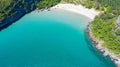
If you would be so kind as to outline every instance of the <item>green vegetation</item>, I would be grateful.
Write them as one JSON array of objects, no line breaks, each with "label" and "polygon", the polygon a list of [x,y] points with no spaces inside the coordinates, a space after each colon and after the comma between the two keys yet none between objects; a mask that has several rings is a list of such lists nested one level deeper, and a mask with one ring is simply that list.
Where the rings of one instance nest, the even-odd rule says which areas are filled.
[{"label": "green vegetation", "polygon": [[72,3],[77,5],[78,4],[86,4],[84,3],[88,0],[61,0],[62,3]]},{"label": "green vegetation", "polygon": [[31,4],[29,4],[30,0],[0,0],[0,5],[1,3],[0,10],[0,23],[5,19],[13,16],[17,14],[20,9],[24,9],[27,13],[28,10],[32,10],[34,8],[38,8],[42,9],[43,8],[47,8],[55,5],[60,1],[62,2],[60,3],[72,3],[77,4],[75,5],[81,4],[87,7],[88,8],[95,8],[97,10],[102,11],[102,13],[100,13],[100,15],[96,17],[94,21],[93,21],[91,25],[92,25],[92,30],[94,35],[99,39],[104,41],[105,43],[104,42],[103,46],[106,46],[108,49],[116,54],[119,54],[120,56],[120,29],[116,29],[116,22],[117,18],[120,14],[120,0],[32,0],[34,2]]},{"label": "green vegetation", "polygon": [[5,9],[11,4],[12,0],[0,0],[0,5],[1,3],[0,8],[0,21],[2,21],[5,17],[5,15],[9,13],[10,10],[9,9]]},{"label": "green vegetation", "polygon": [[120,36],[120,29],[119,29],[114,33],[118,36]]},{"label": "green vegetation", "polygon": [[[116,22],[115,22],[117,18],[115,17],[111,19],[108,19],[106,20],[99,17],[96,17],[94,21],[92,23],[92,32],[93,32],[95,36],[101,40],[102,40],[106,43],[102,44],[108,48],[108,49],[112,51],[116,54],[119,54],[120,52],[120,37],[118,37],[118,36],[114,34],[115,26],[116,26]],[[120,34],[119,32],[116,34]]]},{"label": "green vegetation", "polygon": [[116,24],[117,26],[116,22],[117,18],[120,14],[120,0],[62,0],[62,3],[67,3],[65,2],[69,3],[73,3],[77,5],[80,4],[81,4],[88,8],[95,8],[97,10],[102,11],[99,16],[96,17],[94,21],[93,21],[91,25],[92,27],[92,31],[95,36],[99,39],[104,41],[103,47],[104,46],[105,46],[111,51],[120,56],[120,29],[116,30]]},{"label": "green vegetation", "polygon": [[98,10],[101,10],[102,7],[103,14],[102,12],[99,16],[98,15],[92,23],[92,31],[95,36],[99,39],[104,41],[105,43],[102,45],[105,46],[111,51],[120,56],[120,39],[119,34],[120,36],[120,30],[116,30],[116,26],[117,24],[116,22],[117,18],[120,14],[120,6],[119,8],[120,4],[119,0],[114,1],[112,0],[97,0],[97,1],[100,5]]},{"label": "green vegetation", "polygon": [[[59,1],[60,0],[0,0],[0,5],[1,3],[0,10],[0,23],[3,23],[3,20],[7,18],[9,18],[14,16],[20,12],[20,10],[23,11],[25,11],[20,13],[27,13],[29,11],[33,10],[33,8],[38,8],[42,9],[43,8],[47,8],[57,4]],[[31,2],[33,3],[30,3]]]},{"label": "green vegetation", "polygon": [[36,4],[37,7],[41,9],[42,8],[48,8],[55,5],[60,1],[58,0],[41,0],[40,2]]},{"label": "green vegetation", "polygon": [[120,0],[94,0],[99,2],[103,5],[101,6],[107,7],[108,6],[112,8],[113,9],[117,9],[115,10],[120,9],[119,5],[120,7]]}]

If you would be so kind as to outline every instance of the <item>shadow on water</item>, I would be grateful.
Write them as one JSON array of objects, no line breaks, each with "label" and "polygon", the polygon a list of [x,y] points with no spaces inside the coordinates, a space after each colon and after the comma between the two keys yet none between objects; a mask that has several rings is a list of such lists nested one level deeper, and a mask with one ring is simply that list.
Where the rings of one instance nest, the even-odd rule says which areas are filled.
[{"label": "shadow on water", "polygon": [[[2,30],[13,24],[15,22],[21,18],[26,14],[30,13],[31,11],[35,10],[35,7],[34,7],[33,8],[31,7],[31,10],[30,9],[24,9],[25,7],[29,6],[29,5],[26,6],[23,6],[24,5],[24,3],[22,4],[22,2],[19,2],[18,4],[15,4],[15,7],[9,13],[8,15],[14,14],[13,13],[15,13],[15,14],[9,17],[7,17],[0,22],[0,32]],[[14,5],[13,5],[14,3],[10,4],[10,6],[8,6],[6,9],[12,8],[11,7],[13,7]],[[31,0],[30,1],[26,1],[25,3],[32,4],[34,3],[34,1],[31,3]],[[22,6],[23,8],[21,8],[19,6]],[[13,1],[14,2],[14,1]],[[16,13],[15,13],[16,12]]]},{"label": "shadow on water", "polygon": [[[6,28],[11,25],[15,22],[21,18],[26,14],[27,14],[36,9],[36,5],[35,7],[36,2],[42,1],[40,0],[25,0],[23,1],[25,2],[21,2],[24,0],[19,0],[20,1],[16,0],[13,0],[11,4],[7,7],[6,6],[5,10],[10,9],[12,8],[10,7],[15,7],[13,8],[12,9],[8,14],[8,16],[4,17],[6,18],[1,21],[0,22],[0,31]],[[22,5],[23,8],[21,8]],[[27,5],[26,6],[26,4],[27,4]],[[14,15],[11,15],[12,14]]]},{"label": "shadow on water", "polygon": [[[89,49],[100,61],[105,62],[103,63],[107,65],[107,67],[116,67],[115,63],[109,58],[111,57],[105,56],[107,57],[103,56],[102,52],[101,52],[95,47],[95,43],[91,42],[93,41],[91,40],[86,32],[86,30],[83,32],[85,33],[84,38],[85,36],[85,40],[88,45],[87,45]],[[109,61],[108,62],[108,60],[109,60]]]}]

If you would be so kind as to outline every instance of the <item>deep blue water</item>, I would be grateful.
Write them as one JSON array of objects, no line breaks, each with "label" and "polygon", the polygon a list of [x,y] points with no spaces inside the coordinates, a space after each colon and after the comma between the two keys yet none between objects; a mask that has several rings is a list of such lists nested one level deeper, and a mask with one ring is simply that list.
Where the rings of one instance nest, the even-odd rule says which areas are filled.
[{"label": "deep blue water", "polygon": [[61,10],[55,10],[51,11],[47,11],[41,12],[35,11],[31,13],[26,15],[15,23],[0,32],[0,67],[115,67],[114,63],[107,57],[105,57],[96,50],[93,46],[93,45],[88,39],[85,32],[87,25],[90,20],[87,18],[83,16],[69,12]]}]

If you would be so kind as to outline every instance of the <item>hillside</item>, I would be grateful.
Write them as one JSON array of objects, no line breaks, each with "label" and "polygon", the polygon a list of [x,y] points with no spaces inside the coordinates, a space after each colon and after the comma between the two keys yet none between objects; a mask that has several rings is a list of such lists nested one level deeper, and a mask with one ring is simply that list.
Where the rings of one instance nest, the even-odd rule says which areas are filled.
[{"label": "hillside", "polygon": [[0,5],[1,3],[0,10],[0,29],[4,28],[11,24],[13,22],[17,20],[27,13],[28,13],[37,8],[43,9],[41,8],[47,8],[52,6],[58,3],[60,1],[58,0],[0,0]]},{"label": "hillside", "polygon": [[[105,46],[111,51],[118,55],[120,55],[120,28],[119,24],[116,23],[116,21],[118,17],[120,14],[120,0],[61,0],[61,2],[64,3],[72,3],[77,4],[75,5],[81,4],[88,8],[94,8],[99,11],[102,11],[99,16],[98,15],[92,23],[92,30],[94,35],[99,39],[104,41],[106,43],[102,44]],[[0,0],[0,5],[1,3],[0,10],[0,29],[4,28],[4,27],[9,25],[13,22],[17,20],[27,13],[28,13],[37,8],[43,9],[41,8],[46,8],[56,5],[60,0]]]},{"label": "hillside", "polygon": [[93,21],[91,25],[92,25],[92,31],[95,36],[100,40],[104,41],[104,42],[103,46],[107,47],[109,50],[116,54],[120,56],[120,22],[118,23],[116,22],[118,17],[120,14],[120,0],[62,0],[62,3],[73,3],[77,5],[81,4],[88,8],[94,8],[99,11],[101,11],[100,15],[96,17],[94,21]]}]

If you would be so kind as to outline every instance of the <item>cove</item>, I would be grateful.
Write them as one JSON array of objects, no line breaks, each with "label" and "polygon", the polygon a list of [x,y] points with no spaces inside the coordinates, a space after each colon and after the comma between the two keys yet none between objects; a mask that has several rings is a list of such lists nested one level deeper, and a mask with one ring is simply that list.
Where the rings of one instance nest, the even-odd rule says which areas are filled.
[{"label": "cove", "polygon": [[34,11],[26,15],[16,22],[7,28],[1,31],[0,32],[0,67],[115,67],[115,65],[108,57],[104,57],[101,53],[96,50],[93,45],[89,40],[86,35],[86,33],[85,31],[87,27],[87,25],[90,20],[87,18],[81,15],[62,10],[54,10],[50,11],[45,11],[41,12],[37,11]]}]

